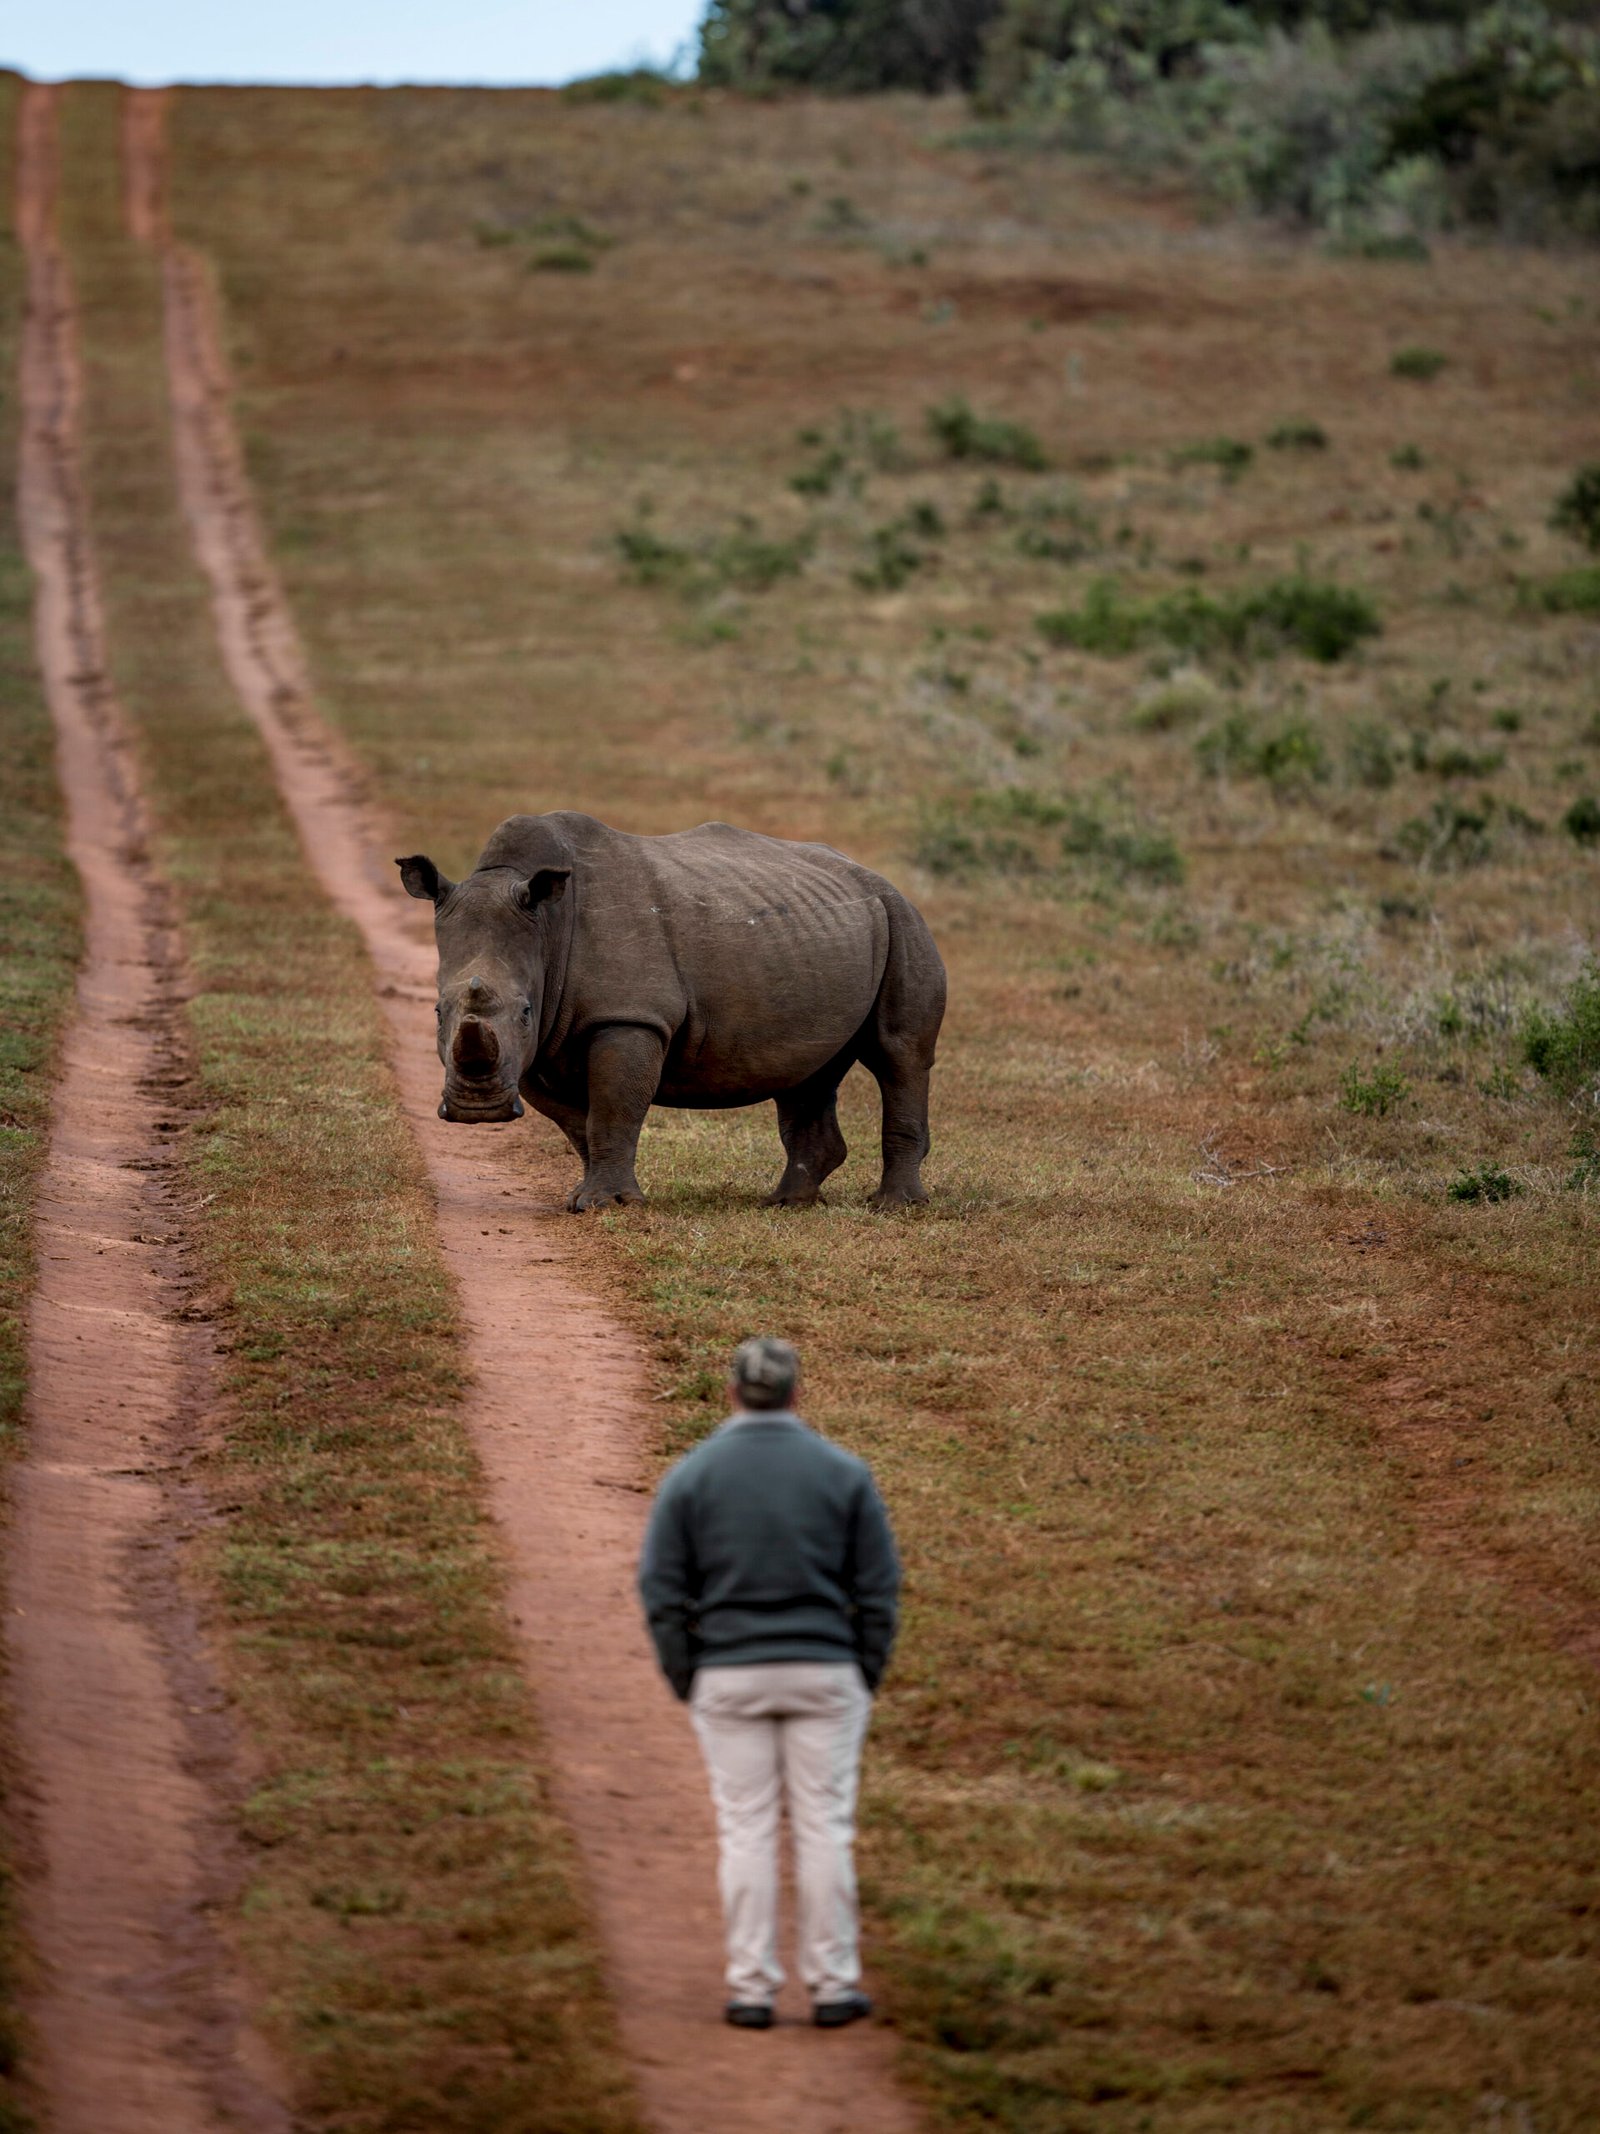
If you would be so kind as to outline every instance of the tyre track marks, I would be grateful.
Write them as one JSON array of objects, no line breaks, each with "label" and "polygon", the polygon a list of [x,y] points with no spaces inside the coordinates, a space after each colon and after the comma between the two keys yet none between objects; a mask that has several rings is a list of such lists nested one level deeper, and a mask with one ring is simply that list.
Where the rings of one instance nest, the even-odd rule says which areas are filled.
[{"label": "tyre track marks", "polygon": [[268,2090],[260,2047],[243,2032],[239,1989],[207,1911],[231,1896],[236,1871],[215,1800],[232,1783],[229,1734],[182,1578],[182,1544],[208,1514],[188,1468],[202,1437],[210,1358],[202,1327],[187,1317],[175,1151],[185,1122],[182,953],[156,867],[126,721],[111,687],[80,459],[80,386],[72,287],[55,235],[58,95],[30,86],[21,108],[17,224],[27,263],[18,516],[36,588],[36,638],[67,805],[67,843],[86,901],[85,955],[62,1059],[37,1210],[39,1277],[29,1314],[29,1440],[15,1479],[7,1641],[35,1867],[23,1887],[24,1917],[44,1975],[32,2009],[41,2084],[57,2134],[197,2134],[220,2123],[279,2131],[289,2124]]}]

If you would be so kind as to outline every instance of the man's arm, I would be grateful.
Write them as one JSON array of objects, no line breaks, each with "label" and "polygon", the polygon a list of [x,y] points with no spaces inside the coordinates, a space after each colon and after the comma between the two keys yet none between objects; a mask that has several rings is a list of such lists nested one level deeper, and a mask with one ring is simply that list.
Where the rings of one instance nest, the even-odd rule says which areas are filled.
[{"label": "man's arm", "polygon": [[901,1571],[885,1507],[869,1474],[863,1477],[855,1508],[852,1593],[858,1661],[869,1690],[875,1692],[886,1668],[896,1632]]},{"label": "man's arm", "polygon": [[697,1585],[694,1554],[686,1518],[682,1492],[670,1475],[658,1493],[646,1532],[638,1572],[638,1589],[661,1670],[681,1701],[689,1697],[694,1671],[690,1625]]}]

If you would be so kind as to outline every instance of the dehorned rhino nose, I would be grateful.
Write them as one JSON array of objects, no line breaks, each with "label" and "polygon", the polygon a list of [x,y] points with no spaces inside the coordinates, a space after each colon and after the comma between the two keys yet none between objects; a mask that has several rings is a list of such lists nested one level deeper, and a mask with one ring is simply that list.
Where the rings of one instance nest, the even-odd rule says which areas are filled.
[{"label": "dehorned rhino nose", "polygon": [[481,1002],[487,995],[489,990],[486,981],[479,975],[475,975],[470,979],[467,990],[469,997],[475,1002]]}]

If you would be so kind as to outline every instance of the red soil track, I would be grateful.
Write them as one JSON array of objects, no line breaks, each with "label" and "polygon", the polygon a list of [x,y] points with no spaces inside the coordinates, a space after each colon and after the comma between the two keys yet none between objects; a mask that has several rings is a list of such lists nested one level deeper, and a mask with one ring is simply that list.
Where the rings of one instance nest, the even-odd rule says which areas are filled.
[{"label": "red soil track", "polygon": [[658,1678],[633,1593],[633,1572],[649,1493],[642,1365],[627,1334],[562,1271],[564,1223],[554,1204],[529,1206],[526,1176],[512,1169],[516,1128],[459,1129],[437,1120],[440,1073],[431,1038],[435,959],[360,797],[359,775],[313,706],[303,656],[259,531],[235,431],[217,313],[205,262],[163,234],[159,101],[133,94],[124,138],[130,229],[163,243],[167,349],[179,482],[232,684],[260,729],[309,861],[329,900],[361,930],[388,1018],[400,1098],[433,1179],[445,1254],[457,1283],[476,1373],[468,1415],[510,1561],[512,1603],[547,1736],[561,1806],[580,1842],[630,2061],[649,2123],[665,2134],[910,2134],[918,2119],[892,2082],[888,2039],[866,2028],[823,2035],[790,2023],[762,2036],[724,2027],[713,1835],[706,1784],[686,1719]]},{"label": "red soil track", "polygon": [[182,966],[161,883],[146,853],[145,817],[124,719],[111,688],[79,466],[79,388],[72,291],[55,239],[56,96],[32,87],[22,107],[18,221],[28,272],[22,375],[20,524],[37,587],[37,650],[57,734],[70,852],[86,894],[86,951],[62,1061],[38,1210],[39,1281],[29,1310],[29,1432],[15,1484],[8,1599],[10,1678],[32,1855],[22,1888],[24,1919],[43,1973],[32,2010],[37,2078],[55,2134],[190,2134],[218,2125],[283,2130],[259,2046],[243,2029],[229,1958],[206,1916],[235,1880],[215,1793],[230,1781],[227,1728],[180,1575],[181,1546],[206,1509],[184,1470],[203,1428],[209,1359],[202,1328],[186,1319],[174,1146],[183,1124]]}]

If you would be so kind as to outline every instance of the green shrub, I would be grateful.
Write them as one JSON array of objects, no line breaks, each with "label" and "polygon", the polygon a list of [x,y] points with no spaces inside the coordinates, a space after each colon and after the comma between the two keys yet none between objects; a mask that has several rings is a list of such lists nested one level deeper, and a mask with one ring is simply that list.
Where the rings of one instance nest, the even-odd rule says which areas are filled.
[{"label": "green shrub", "polygon": [[1600,801],[1591,795],[1584,795],[1575,800],[1562,818],[1562,825],[1573,839],[1582,844],[1600,843]]},{"label": "green shrub", "polygon": [[547,272],[586,273],[593,270],[596,256],[590,251],[577,245],[563,245],[549,248],[535,254],[529,262],[531,271]]},{"label": "green shrub", "polygon": [[1234,481],[1252,462],[1254,454],[1251,444],[1226,436],[1219,436],[1175,449],[1169,457],[1175,467],[1190,465],[1214,465],[1226,481]]},{"label": "green shrub", "polygon": [[1600,565],[1563,572],[1542,581],[1521,580],[1519,584],[1519,597],[1524,604],[1552,613],[1600,614]]},{"label": "green shrub", "polygon": [[1448,364],[1448,357],[1440,351],[1421,346],[1408,346],[1395,352],[1390,361],[1390,374],[1403,379],[1426,382],[1436,377]]},{"label": "green shrub", "polygon": [[1580,1129],[1574,1134],[1569,1153],[1573,1165],[1565,1180],[1566,1189],[1573,1191],[1600,1191],[1600,1142],[1593,1129]]},{"label": "green shrub", "polygon": [[1378,721],[1361,721],[1352,725],[1346,736],[1345,753],[1347,772],[1352,782],[1372,790],[1384,790],[1393,785],[1401,752],[1388,728]]},{"label": "green shrub", "polygon": [[1377,1061],[1369,1074],[1364,1075],[1358,1062],[1350,1062],[1341,1077],[1340,1102],[1343,1109],[1356,1115],[1382,1117],[1398,1106],[1409,1095],[1410,1085],[1403,1073],[1390,1062]]},{"label": "green shrub", "polygon": [[1085,868],[1119,882],[1174,885],[1182,881],[1185,862],[1169,834],[1136,824],[1107,822],[1099,805],[1019,785],[948,803],[925,818],[912,857],[930,872],[947,876],[969,876],[984,873],[1049,880],[1065,866],[1079,872]]},{"label": "green shrub", "polygon": [[1428,814],[1402,823],[1395,836],[1400,853],[1431,870],[1462,869],[1485,863],[1492,855],[1491,822],[1494,810],[1492,801],[1486,796],[1476,809],[1449,797],[1436,800]]},{"label": "green shrub", "polygon": [[1025,471],[1044,471],[1049,461],[1037,436],[1024,425],[998,418],[979,416],[959,394],[927,410],[926,420],[928,429],[950,458],[1014,466]]},{"label": "green shrub", "polygon": [[1322,451],[1328,448],[1329,440],[1326,432],[1318,422],[1302,419],[1293,419],[1280,424],[1267,435],[1266,443],[1270,449],[1282,451]]},{"label": "green shrub", "polygon": [[790,478],[789,486],[796,494],[819,497],[827,495],[846,477],[849,458],[843,449],[836,445],[825,450],[808,466],[800,470]]},{"label": "green shrub", "polygon": [[691,548],[664,540],[644,519],[614,535],[612,541],[623,563],[625,574],[638,583],[652,585],[675,581],[705,589],[707,579],[748,591],[764,591],[785,577],[799,574],[814,545],[809,530],[785,541],[764,538],[754,521],[742,519],[732,531]]},{"label": "green shrub", "polygon": [[1520,1035],[1527,1064],[1563,1094],[1574,1095],[1600,1078],[1600,964],[1591,963],[1574,980],[1554,1010],[1531,1009],[1524,1019]]},{"label": "green shrub", "polygon": [[612,540],[622,560],[626,574],[639,584],[659,584],[682,574],[693,562],[693,552],[660,538],[651,527],[642,523],[617,531]]},{"label": "green shrub", "polygon": [[1463,1169],[1448,1183],[1447,1192],[1451,1200],[1463,1203],[1497,1203],[1506,1201],[1523,1190],[1521,1184],[1501,1167],[1489,1161],[1473,1169]]},{"label": "green shrub", "polygon": [[714,572],[724,582],[746,591],[765,591],[784,578],[799,575],[812,551],[815,541],[809,530],[784,541],[764,538],[753,521],[742,519],[734,530],[711,544],[708,559]]},{"label": "green shrub", "polygon": [[1552,529],[1567,535],[1592,551],[1600,552],[1600,464],[1592,463],[1581,468],[1557,500],[1550,519]]},{"label": "green shrub", "polygon": [[932,506],[918,504],[900,518],[875,528],[869,536],[869,561],[853,573],[854,583],[863,590],[889,592],[900,590],[916,572],[933,560],[931,553],[919,545],[914,535],[928,538],[943,531],[942,521]]},{"label": "green shrub", "polygon": [[1475,750],[1461,743],[1449,743],[1426,752],[1426,767],[1442,778],[1465,777],[1481,778],[1491,776],[1504,766],[1506,751],[1502,748]]},{"label": "green shrub", "polygon": [[1057,610],[1038,617],[1037,628],[1053,643],[1113,656],[1129,653],[1146,643],[1162,639],[1190,653],[1264,654],[1293,649],[1325,663],[1340,660],[1363,638],[1382,630],[1376,611],[1364,594],[1327,583],[1300,578],[1279,580],[1252,590],[1212,597],[1190,589],[1144,601],[1129,598],[1113,579],[1100,579],[1090,587],[1080,610]]},{"label": "green shrub", "polygon": [[578,104],[614,104],[631,103],[653,108],[664,104],[677,86],[670,75],[649,66],[605,72],[569,82],[559,91],[563,101]]},{"label": "green shrub", "polygon": [[1129,714],[1128,723],[1135,731],[1165,733],[1193,724],[1217,710],[1220,703],[1220,692],[1207,676],[1197,670],[1176,674],[1142,698]]},{"label": "green shrub", "polygon": [[1424,456],[1416,445],[1408,443],[1397,448],[1390,454],[1390,465],[1398,471],[1419,471],[1426,465]]},{"label": "green shrub", "polygon": [[1330,771],[1321,737],[1302,719],[1291,719],[1260,734],[1246,713],[1235,712],[1196,741],[1196,757],[1203,772],[1214,777],[1230,772],[1263,778],[1278,786],[1325,781]]},{"label": "green shrub", "polygon": [[1094,810],[1081,807],[1074,810],[1061,838],[1061,852],[1070,861],[1091,863],[1121,881],[1136,878],[1150,883],[1179,884],[1184,876],[1184,861],[1173,839],[1165,832],[1109,828]]}]

